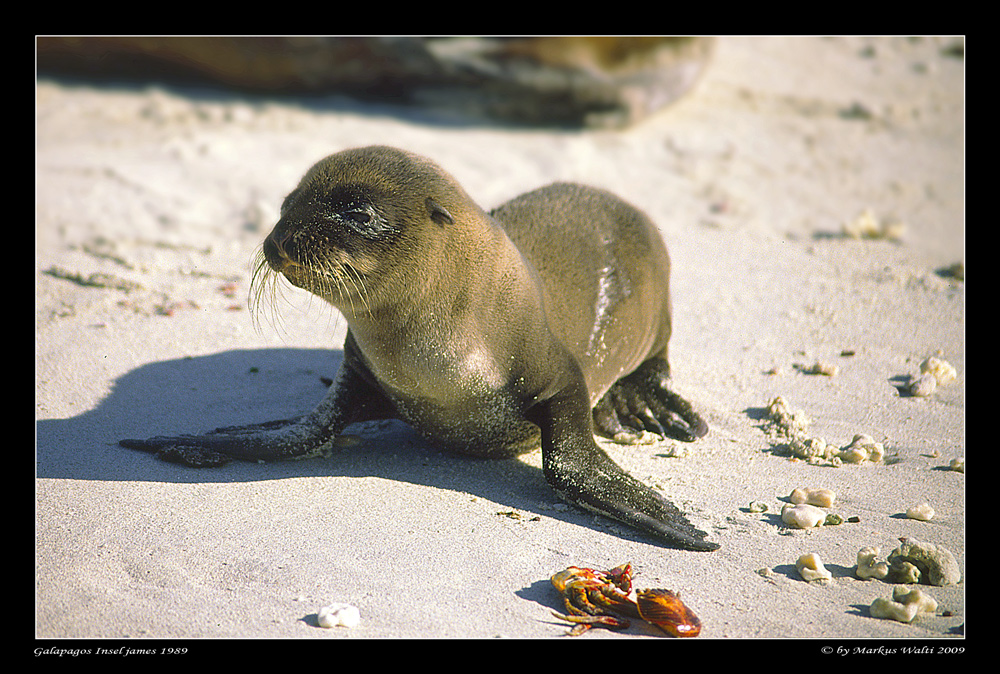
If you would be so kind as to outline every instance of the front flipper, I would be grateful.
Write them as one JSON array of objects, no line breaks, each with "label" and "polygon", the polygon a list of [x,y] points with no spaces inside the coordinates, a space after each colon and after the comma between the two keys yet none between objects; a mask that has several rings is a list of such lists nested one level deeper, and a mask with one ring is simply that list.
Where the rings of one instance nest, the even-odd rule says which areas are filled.
[{"label": "front flipper", "polygon": [[219,428],[202,435],[158,436],[146,439],[123,439],[118,442],[122,447],[155,453],[161,460],[195,467],[213,467],[222,465],[233,459],[248,461],[272,461],[307,457],[320,454],[324,445],[352,422],[394,416],[392,407],[379,391],[374,389],[352,368],[345,363],[338,374],[337,379],[324,399],[312,412],[298,419],[282,420],[244,426],[234,426]]},{"label": "front flipper", "polygon": [[234,459],[249,461],[263,461],[299,458],[315,453],[334,434],[325,432],[330,426],[324,426],[310,414],[300,419],[274,421],[260,424],[219,428],[201,435],[157,436],[146,439],[123,439],[118,442],[121,447],[154,453],[161,460],[200,468],[221,466]]},{"label": "front flipper", "polygon": [[530,419],[542,429],[543,471],[547,480],[562,497],[583,508],[594,511],[655,535],[674,545],[688,549],[706,551],[718,549],[719,545],[705,539],[707,534],[693,526],[679,509],[657,492],[625,472],[595,442],[592,434],[589,403],[581,374],[553,397],[531,409]]},{"label": "front flipper", "polygon": [[617,381],[596,404],[593,411],[594,424],[598,432],[621,444],[635,444],[643,442],[644,437],[650,433],[689,442],[706,435],[709,427],[688,402],[669,387],[670,370],[666,360],[659,357],[653,357],[646,361],[633,372]]}]

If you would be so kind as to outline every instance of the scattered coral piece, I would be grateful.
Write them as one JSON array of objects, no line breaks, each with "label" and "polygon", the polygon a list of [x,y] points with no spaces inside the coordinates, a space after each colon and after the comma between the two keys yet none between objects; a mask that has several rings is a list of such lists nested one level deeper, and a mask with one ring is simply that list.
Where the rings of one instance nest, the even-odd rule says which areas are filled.
[{"label": "scattered coral piece", "polygon": [[[955,556],[944,547],[919,541],[909,537],[900,538],[901,545],[891,552],[888,557],[890,568],[889,578],[894,582],[918,582],[938,586],[957,584],[962,578]],[[916,569],[917,580],[913,580],[915,573]]]},{"label": "scattered coral piece", "polygon": [[871,209],[865,209],[858,217],[851,221],[843,224],[842,231],[845,236],[856,239],[883,239],[895,241],[901,239],[905,229],[905,225],[897,221],[880,222],[877,217]]},{"label": "scattered coral piece", "polygon": [[957,370],[945,360],[932,356],[920,363],[920,375],[910,375],[908,380],[902,387],[902,391],[905,395],[917,397],[926,397],[932,395],[938,386],[949,384],[957,379]]},{"label": "scattered coral piece", "polygon": [[790,493],[789,500],[794,504],[806,504],[819,507],[831,507],[834,503],[837,495],[830,489],[815,487],[808,488],[796,488]]},{"label": "scattered coral piece", "polygon": [[894,582],[910,585],[921,583],[921,572],[919,568],[913,564],[907,561],[895,560],[890,568],[890,574],[889,578]]},{"label": "scattered coral piece", "polygon": [[827,516],[826,512],[817,507],[804,503],[802,504],[786,504],[782,509],[781,514],[782,520],[786,525],[802,529],[807,529],[822,526],[825,521]]},{"label": "scattered coral piece", "polygon": [[845,462],[852,463],[862,463],[867,462],[878,463],[882,461],[884,456],[884,447],[881,443],[877,442],[870,436],[866,434],[856,434],[849,445],[842,448],[835,456]]},{"label": "scattered coral piece", "polygon": [[805,435],[811,420],[802,410],[792,410],[785,399],[778,395],[768,405],[766,418],[769,423],[768,430],[775,435],[781,437],[793,438]]},{"label": "scattered coral piece", "polygon": [[879,547],[867,547],[860,549],[857,555],[857,563],[855,574],[859,579],[866,580],[874,578],[879,579],[883,579],[888,575],[889,569],[889,564],[885,561],[877,561],[881,551]]},{"label": "scattered coral piece", "polygon": [[920,365],[920,371],[924,374],[931,374],[939,385],[945,385],[952,382],[957,379],[957,371],[951,364],[944,360],[931,356],[924,360]]},{"label": "scattered coral piece", "polygon": [[833,364],[820,361],[816,361],[813,365],[806,367],[799,367],[799,370],[804,374],[815,375],[836,376],[839,372],[839,366]]},{"label": "scattered coral piece", "polygon": [[796,561],[796,567],[801,577],[805,580],[810,582],[815,581],[825,581],[832,580],[832,574],[829,570],[825,568],[819,556],[815,553],[808,553],[799,557]]},{"label": "scattered coral piece", "polygon": [[797,457],[814,463],[818,463],[828,459],[828,451],[829,447],[824,438],[818,437],[801,437],[793,439],[789,444],[789,448],[792,454]]},{"label": "scattered coral piece", "polygon": [[797,458],[803,459],[812,464],[838,466],[844,463],[881,463],[884,457],[884,446],[866,434],[856,434],[851,443],[841,448],[826,442],[823,438],[810,436],[807,430],[811,420],[800,410],[792,410],[785,399],[778,395],[769,403],[765,420],[765,432],[774,437],[786,441],[785,447],[788,453]]},{"label": "scattered coral piece", "polygon": [[360,614],[358,609],[350,604],[342,603],[336,603],[320,609],[317,616],[317,622],[320,627],[328,628],[337,627],[345,627],[349,628],[357,626],[360,622]]},{"label": "scattered coral piece", "polygon": [[873,617],[891,619],[907,623],[912,622],[918,614],[925,612],[934,612],[937,608],[937,602],[929,595],[918,589],[910,589],[905,586],[898,585],[893,588],[893,596],[892,600],[880,597],[874,600],[870,607],[870,613]]},{"label": "scattered coral piece", "polygon": [[906,509],[906,518],[922,521],[929,521],[934,518],[935,513],[934,509],[926,502]]},{"label": "scattered coral piece", "polygon": [[911,375],[905,386],[905,393],[910,396],[917,397],[927,397],[933,394],[937,386],[937,380],[931,373],[925,373],[918,376]]}]

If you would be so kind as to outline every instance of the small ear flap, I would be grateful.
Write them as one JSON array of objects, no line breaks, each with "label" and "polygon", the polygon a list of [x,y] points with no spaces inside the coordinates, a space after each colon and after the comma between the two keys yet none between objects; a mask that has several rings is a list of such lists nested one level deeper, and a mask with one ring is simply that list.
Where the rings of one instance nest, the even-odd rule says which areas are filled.
[{"label": "small ear flap", "polygon": [[447,210],[433,199],[428,196],[425,201],[425,205],[428,211],[429,216],[432,221],[442,226],[455,223],[452,217]]}]

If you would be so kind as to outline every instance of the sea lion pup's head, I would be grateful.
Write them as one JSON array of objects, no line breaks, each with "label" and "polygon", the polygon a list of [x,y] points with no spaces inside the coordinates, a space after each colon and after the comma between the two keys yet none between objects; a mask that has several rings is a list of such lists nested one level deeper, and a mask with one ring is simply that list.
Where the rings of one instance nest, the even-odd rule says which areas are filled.
[{"label": "sea lion pup's head", "polygon": [[376,146],[346,150],[332,155],[316,163],[283,202],[280,219],[263,244],[254,282],[259,292],[277,271],[293,284],[318,295],[343,311],[370,312],[383,302],[415,291],[413,284],[432,282],[425,262],[447,258],[466,224],[486,218],[453,178],[428,159],[392,147]]}]

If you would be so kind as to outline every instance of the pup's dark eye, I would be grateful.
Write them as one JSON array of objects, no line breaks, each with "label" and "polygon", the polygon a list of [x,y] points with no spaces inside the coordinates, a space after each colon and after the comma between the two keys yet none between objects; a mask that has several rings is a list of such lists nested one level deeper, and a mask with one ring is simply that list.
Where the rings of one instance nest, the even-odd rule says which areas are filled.
[{"label": "pup's dark eye", "polygon": [[366,238],[375,240],[388,236],[393,230],[382,214],[369,204],[346,204],[335,213],[332,217],[355,232]]},{"label": "pup's dark eye", "polygon": [[371,214],[365,211],[357,210],[351,210],[343,213],[344,216],[356,224],[363,225],[369,224],[372,220]]}]

